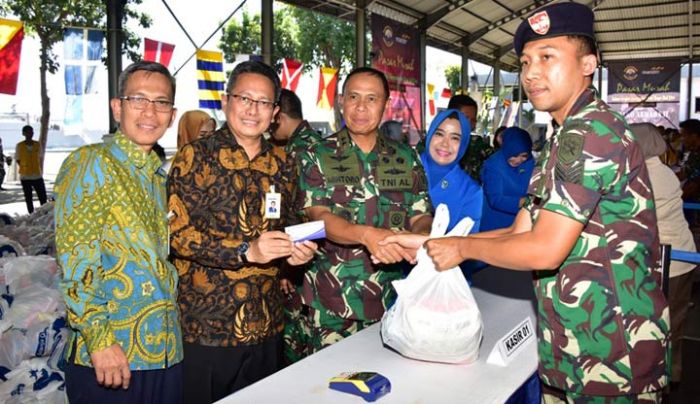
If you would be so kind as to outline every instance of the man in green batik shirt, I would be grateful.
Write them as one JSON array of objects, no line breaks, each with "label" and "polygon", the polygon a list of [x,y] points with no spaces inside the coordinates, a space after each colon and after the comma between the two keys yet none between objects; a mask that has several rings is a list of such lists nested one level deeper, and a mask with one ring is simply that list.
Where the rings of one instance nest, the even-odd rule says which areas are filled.
[{"label": "man in green batik shirt", "polygon": [[320,246],[321,253],[312,263],[304,278],[302,300],[309,307],[310,351],[316,351],[356,332],[380,319],[396,296],[389,282],[403,277],[401,261],[415,259],[415,250],[407,250],[395,244],[380,245],[379,241],[394,233],[406,231],[427,233],[432,222],[424,172],[417,154],[410,147],[378,135],[378,129],[384,110],[390,101],[388,83],[383,73],[371,68],[361,67],[352,71],[345,80],[343,88],[342,106],[346,127],[337,133],[312,146],[300,156],[300,189],[304,194],[304,209],[311,220],[324,220],[327,238]]},{"label": "man in green batik shirt", "polygon": [[70,403],[182,403],[182,367],[183,353],[179,315],[176,304],[178,276],[174,267],[168,260],[168,236],[165,181],[167,176],[157,155],[152,152],[152,147],[174,121],[175,79],[163,65],[152,62],[137,62],[126,68],[119,77],[119,97],[110,101],[111,110],[121,129],[112,138],[102,143],[81,147],[66,158],[57,177],[55,188],[56,200],[55,209],[57,260],[61,270],[60,287],[65,300],[68,324],[72,332],[67,345],[66,390]]},{"label": "man in green batik shirt", "polygon": [[[544,402],[595,403],[659,402],[668,378],[669,310],[660,285],[660,246],[651,184],[641,149],[622,116],[609,108],[590,87],[597,63],[592,11],[584,4],[565,2],[546,6],[531,13],[521,24],[515,34],[514,47],[522,65],[521,78],[524,89],[535,108],[551,114],[555,131],[546,144],[530,183],[527,200],[511,227],[460,238],[454,237],[427,241],[426,249],[440,271],[467,259],[478,259],[497,267],[534,271],[534,285],[537,299],[539,374],[544,384]],[[414,236],[413,244],[422,242]]]}]

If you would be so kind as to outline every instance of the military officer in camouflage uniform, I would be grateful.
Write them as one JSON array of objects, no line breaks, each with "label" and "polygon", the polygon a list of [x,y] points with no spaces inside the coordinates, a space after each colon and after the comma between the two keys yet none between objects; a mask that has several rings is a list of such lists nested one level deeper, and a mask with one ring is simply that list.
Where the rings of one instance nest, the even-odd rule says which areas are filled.
[{"label": "military officer in camouflage uniform", "polygon": [[[427,241],[426,246],[438,269],[449,268],[466,259],[478,259],[498,267],[535,271],[534,282],[538,306],[538,336],[539,374],[544,384],[545,402],[658,402],[668,377],[669,311],[660,286],[659,240],[651,185],[641,150],[623,117],[609,108],[590,86],[597,63],[592,11],[581,3],[566,2],[553,4],[535,11],[525,19],[516,32],[515,49],[522,63],[521,82],[535,109],[550,112],[555,129],[545,148],[531,179],[527,201],[512,227],[461,238],[449,238]],[[401,243],[410,247],[408,240]]]},{"label": "military officer in camouflage uniform", "polygon": [[[305,193],[304,208],[311,220],[324,220],[327,238],[320,246],[321,254],[317,256],[306,273],[303,285],[302,301],[309,307],[310,347],[313,353],[381,319],[385,310],[393,301],[395,294],[389,282],[403,277],[401,261],[415,259],[415,251],[409,251],[395,244],[379,245],[379,241],[392,234],[405,231],[428,233],[432,222],[424,172],[417,154],[410,147],[378,135],[378,129],[384,110],[390,101],[388,83],[382,72],[368,67],[361,67],[352,71],[345,80],[343,88],[342,106],[346,127],[337,133],[312,146],[301,155],[300,190]],[[381,264],[373,265],[372,258]]]}]

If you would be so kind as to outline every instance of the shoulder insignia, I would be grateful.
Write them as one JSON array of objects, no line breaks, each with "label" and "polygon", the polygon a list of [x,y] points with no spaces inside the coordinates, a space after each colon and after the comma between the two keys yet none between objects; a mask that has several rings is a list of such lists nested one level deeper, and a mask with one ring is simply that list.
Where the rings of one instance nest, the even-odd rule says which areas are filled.
[{"label": "shoulder insignia", "polygon": [[574,131],[568,131],[560,136],[557,152],[558,163],[567,164],[571,164],[576,161],[582,156],[584,143],[584,135],[577,133]]}]

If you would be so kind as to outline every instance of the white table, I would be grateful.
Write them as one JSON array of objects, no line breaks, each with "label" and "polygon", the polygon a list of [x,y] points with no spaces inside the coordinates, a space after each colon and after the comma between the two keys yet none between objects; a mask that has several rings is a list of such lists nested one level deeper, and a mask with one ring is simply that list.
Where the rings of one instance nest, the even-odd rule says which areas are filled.
[{"label": "white table", "polygon": [[219,401],[220,404],[243,403],[364,403],[361,397],[328,389],[328,379],[343,372],[354,371],[375,371],[385,376],[391,381],[391,392],[376,402],[381,403],[502,403],[537,370],[536,342],[532,341],[505,367],[489,365],[486,360],[496,341],[529,315],[535,324],[534,300],[530,273],[487,268],[476,275],[474,281],[474,293],[482,314],[484,325],[483,339],[478,362],[464,366],[422,362],[405,358],[382,346],[378,323]]}]

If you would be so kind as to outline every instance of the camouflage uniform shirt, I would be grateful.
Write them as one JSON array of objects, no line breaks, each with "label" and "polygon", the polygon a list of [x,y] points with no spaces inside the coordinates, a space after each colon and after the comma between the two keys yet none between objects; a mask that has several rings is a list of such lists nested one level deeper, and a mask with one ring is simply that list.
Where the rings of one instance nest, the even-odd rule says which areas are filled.
[{"label": "camouflage uniform shirt", "polygon": [[526,206],[535,224],[542,208],[583,223],[584,228],[571,252],[558,269],[553,271],[540,271],[535,274],[535,290],[538,302],[538,330],[539,374],[546,384],[569,392],[597,396],[609,396],[649,392],[661,389],[667,382],[667,356],[669,325],[669,311],[657,277],[660,264],[659,242],[652,191],[642,152],[622,116],[614,112],[589,89],[581,95],[562,125],[548,142],[532,177]]},{"label": "camouflage uniform shirt", "polygon": [[[304,194],[304,208],[315,206],[326,206],[333,213],[352,223],[394,230],[405,230],[409,228],[409,218],[429,212],[430,208],[423,168],[415,151],[407,146],[379,136],[373,150],[366,154],[353,142],[347,130],[343,130],[314,145],[300,156],[301,171],[300,189]],[[368,251],[362,246],[349,246],[337,244],[327,239],[319,245],[321,253],[311,264],[305,276],[302,297],[304,304],[342,318],[364,321],[378,321],[396,296],[389,282],[402,277],[401,265],[372,265]]]},{"label": "camouflage uniform shirt", "polygon": [[291,136],[285,148],[286,152],[294,157],[306,149],[322,140],[322,134],[317,132],[305,119],[295,130]]},{"label": "camouflage uniform shirt", "polygon": [[467,152],[460,161],[460,165],[466,173],[470,175],[478,184],[482,184],[480,175],[483,164],[495,151],[489,144],[488,141],[481,136],[473,135],[470,138],[470,144]]}]

